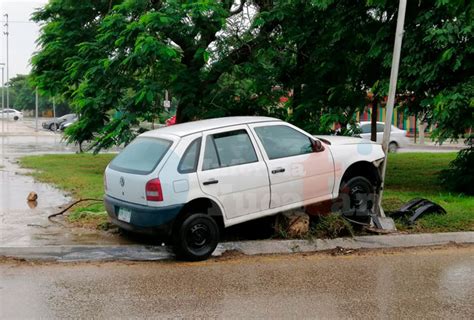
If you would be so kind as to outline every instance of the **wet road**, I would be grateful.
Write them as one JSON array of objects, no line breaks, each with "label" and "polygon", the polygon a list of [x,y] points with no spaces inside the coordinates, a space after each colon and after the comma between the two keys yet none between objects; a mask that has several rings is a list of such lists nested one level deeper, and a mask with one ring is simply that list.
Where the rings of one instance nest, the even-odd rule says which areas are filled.
[{"label": "wet road", "polygon": [[375,251],[346,256],[333,256],[329,254],[224,258],[198,263],[160,262],[140,263],[64,264],[32,264],[7,261],[0,263],[1,278],[0,283],[1,318],[54,318],[58,319],[75,318],[224,318],[228,319],[257,318],[311,318],[340,319],[344,318],[375,319],[471,319],[474,312],[474,246],[396,251],[385,253]]},{"label": "wet road", "polygon": [[[29,171],[21,168],[17,165],[18,158],[27,155],[33,155],[53,153],[72,153],[76,151],[75,146],[68,145],[63,141],[61,134],[41,129],[41,122],[45,119],[40,119],[39,124],[40,129],[36,132],[34,119],[26,118],[22,121],[15,122],[9,121],[4,127],[5,132],[0,132],[0,246],[16,247],[21,246],[34,246],[78,244],[116,244],[120,243],[119,237],[101,231],[65,227],[61,224],[51,222],[47,219],[48,215],[59,211],[59,207],[69,203],[72,199],[62,191],[43,183],[36,182],[32,177],[28,175]],[[38,194],[38,200],[35,204],[27,202],[26,197],[31,190]]]}]

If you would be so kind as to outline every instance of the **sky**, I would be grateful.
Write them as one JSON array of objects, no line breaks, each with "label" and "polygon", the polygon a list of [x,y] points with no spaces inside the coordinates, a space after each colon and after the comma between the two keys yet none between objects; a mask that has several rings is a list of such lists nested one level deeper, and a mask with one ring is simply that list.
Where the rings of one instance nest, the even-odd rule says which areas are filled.
[{"label": "sky", "polygon": [[[44,6],[48,0],[0,0],[0,19],[1,23],[0,44],[0,63],[6,63],[6,36],[4,35],[5,29],[5,19],[4,14],[8,12],[9,20],[9,77],[11,78],[18,74],[28,74],[31,69],[30,62],[31,56],[36,50],[36,46],[35,42],[39,34],[40,27],[36,24],[30,21],[31,14],[38,8]],[[5,81],[6,79],[6,70],[5,72]]]}]

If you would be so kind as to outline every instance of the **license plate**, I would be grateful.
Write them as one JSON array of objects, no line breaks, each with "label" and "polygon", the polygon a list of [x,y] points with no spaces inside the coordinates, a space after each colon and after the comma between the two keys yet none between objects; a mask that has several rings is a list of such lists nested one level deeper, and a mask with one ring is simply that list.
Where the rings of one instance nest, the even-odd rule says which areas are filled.
[{"label": "license plate", "polygon": [[118,213],[118,219],[125,222],[129,223],[131,219],[131,210],[124,208],[119,208]]}]

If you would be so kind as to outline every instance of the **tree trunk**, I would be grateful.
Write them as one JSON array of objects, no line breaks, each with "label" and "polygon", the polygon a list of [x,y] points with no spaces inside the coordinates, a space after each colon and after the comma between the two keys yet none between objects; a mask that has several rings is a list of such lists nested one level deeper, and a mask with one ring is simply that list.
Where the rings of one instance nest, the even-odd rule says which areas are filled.
[{"label": "tree trunk", "polygon": [[374,98],[373,102],[372,103],[371,123],[371,141],[377,142],[377,122],[378,104],[376,99]]},{"label": "tree trunk", "polygon": [[177,107],[176,114],[176,124],[181,123],[188,122],[190,119],[186,112],[188,109],[189,111],[190,104],[185,102],[186,101],[180,101],[180,102]]},{"label": "tree trunk", "polygon": [[416,144],[417,136],[417,130],[418,120],[416,114],[414,117],[415,121],[414,130],[414,144]]},{"label": "tree trunk", "polygon": [[297,51],[295,72],[296,78],[294,82],[293,91],[293,100],[292,104],[294,120],[299,123],[305,122],[306,115],[305,111],[297,110],[297,108],[302,102],[302,98],[303,74],[306,61],[304,53],[302,47],[299,45],[297,45]]}]

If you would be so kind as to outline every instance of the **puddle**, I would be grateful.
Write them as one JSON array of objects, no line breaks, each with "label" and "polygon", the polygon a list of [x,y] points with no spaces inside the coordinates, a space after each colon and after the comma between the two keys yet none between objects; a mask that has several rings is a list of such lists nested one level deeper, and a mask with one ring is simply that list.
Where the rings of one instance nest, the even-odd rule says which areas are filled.
[{"label": "puddle", "polygon": [[[22,123],[14,123],[9,126],[10,132],[0,134],[0,246],[35,246],[58,245],[83,245],[128,243],[128,241],[116,235],[101,231],[65,226],[64,217],[55,218],[61,223],[55,223],[48,220],[48,215],[60,211],[60,208],[73,200],[62,191],[50,185],[37,182],[31,177],[27,175],[29,171],[19,167],[16,160],[22,156],[55,153],[73,153],[77,149],[73,146],[68,146],[63,142],[60,134],[45,131],[35,132],[29,120]],[[37,193],[38,197],[36,203],[27,201],[27,196],[32,191]]]},{"label": "puddle", "polygon": [[[36,182],[32,177],[24,175],[29,171],[20,169],[16,162],[15,157],[1,162],[0,175],[0,213],[3,214],[13,211],[29,210],[32,214],[36,214],[46,208],[56,207],[71,201],[71,198],[67,196],[61,191],[47,184]],[[38,194],[36,207],[30,208],[31,203],[28,203],[27,198],[28,194],[33,191]]]}]

